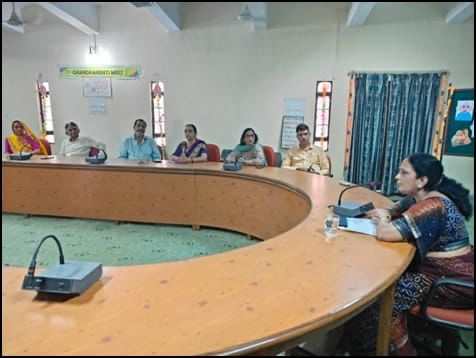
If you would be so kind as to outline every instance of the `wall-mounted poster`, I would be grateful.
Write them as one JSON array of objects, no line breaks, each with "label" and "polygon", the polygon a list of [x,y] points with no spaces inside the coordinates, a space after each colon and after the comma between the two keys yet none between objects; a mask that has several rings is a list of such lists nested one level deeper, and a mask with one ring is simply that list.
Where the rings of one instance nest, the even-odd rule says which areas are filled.
[{"label": "wall-mounted poster", "polygon": [[291,148],[295,146],[299,143],[296,136],[296,126],[304,122],[304,117],[300,116],[283,116],[282,119],[281,143],[281,148],[287,149]]},{"label": "wall-mounted poster", "polygon": [[444,154],[448,155],[467,156],[474,156],[474,89],[461,89],[459,90],[455,90],[451,101],[448,117],[448,120],[446,134]]},{"label": "wall-mounted poster", "polygon": [[83,78],[83,95],[86,97],[112,97],[111,78]]}]

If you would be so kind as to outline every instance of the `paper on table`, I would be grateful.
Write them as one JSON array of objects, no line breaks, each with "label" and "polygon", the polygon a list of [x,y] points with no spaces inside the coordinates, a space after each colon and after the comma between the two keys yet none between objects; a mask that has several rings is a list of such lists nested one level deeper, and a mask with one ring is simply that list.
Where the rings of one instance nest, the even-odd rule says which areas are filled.
[{"label": "paper on table", "polygon": [[343,230],[352,231],[366,234],[376,236],[376,225],[371,219],[357,218],[344,217],[340,217],[340,224],[339,228]]}]

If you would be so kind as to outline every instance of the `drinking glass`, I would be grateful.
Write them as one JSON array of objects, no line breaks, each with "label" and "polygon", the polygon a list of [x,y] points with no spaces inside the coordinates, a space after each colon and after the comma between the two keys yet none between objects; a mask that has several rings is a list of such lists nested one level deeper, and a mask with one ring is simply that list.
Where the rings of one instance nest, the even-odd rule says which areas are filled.
[{"label": "drinking glass", "polygon": [[333,213],[332,213],[325,215],[324,222],[324,233],[326,237],[331,238],[335,237],[337,235],[339,223],[339,216]]}]

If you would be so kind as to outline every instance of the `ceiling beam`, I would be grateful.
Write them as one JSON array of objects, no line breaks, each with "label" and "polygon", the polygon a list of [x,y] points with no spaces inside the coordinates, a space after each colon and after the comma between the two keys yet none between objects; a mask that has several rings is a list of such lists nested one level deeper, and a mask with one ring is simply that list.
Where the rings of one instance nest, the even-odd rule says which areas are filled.
[{"label": "ceiling beam", "polygon": [[474,12],[474,2],[462,2],[460,3],[456,3],[448,12],[445,19],[446,23],[457,24],[461,24],[465,22],[469,17],[473,16]]},{"label": "ceiling beam", "polygon": [[180,2],[133,2],[132,4],[140,9],[142,7],[148,10],[159,22],[163,26],[167,32],[173,32],[181,30],[181,17]]},{"label": "ceiling beam", "polygon": [[82,2],[83,3],[41,2],[35,3],[41,6],[62,20],[88,35],[99,34],[99,19],[97,13],[97,9],[95,4]]},{"label": "ceiling beam", "polygon": [[[5,23],[1,24],[6,28],[10,30],[24,34],[24,27],[23,25],[15,26],[10,25]],[[18,12],[17,13],[18,15]]]},{"label": "ceiling beam", "polygon": [[347,23],[347,27],[354,27],[363,25],[371,12],[375,6],[376,2],[352,2],[352,5],[348,13]]}]

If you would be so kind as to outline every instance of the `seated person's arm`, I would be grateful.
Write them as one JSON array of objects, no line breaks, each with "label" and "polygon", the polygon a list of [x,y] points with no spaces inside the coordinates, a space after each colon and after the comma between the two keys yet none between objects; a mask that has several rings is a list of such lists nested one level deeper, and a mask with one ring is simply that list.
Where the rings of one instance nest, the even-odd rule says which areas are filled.
[{"label": "seated person's arm", "polygon": [[377,239],[384,241],[396,242],[400,241],[404,241],[402,236],[401,234],[392,223],[391,221],[387,220],[380,220],[377,226]]},{"label": "seated person's arm", "polygon": [[126,146],[126,140],[124,140],[121,145],[120,153],[118,158],[123,158],[127,159],[128,157],[128,152]]},{"label": "seated person's arm", "polygon": [[328,175],[329,173],[329,164],[327,156],[324,151],[319,151],[318,159],[318,163],[317,164],[313,164],[313,169],[317,172],[323,175]]},{"label": "seated person's arm", "polygon": [[63,156],[67,155],[66,154],[66,141],[68,141],[68,139],[65,139],[62,143],[59,154]]},{"label": "seated person's arm", "polygon": [[183,145],[184,144],[180,143],[172,155],[172,159],[174,162],[181,163],[185,162],[184,158],[185,158],[183,153],[184,153],[182,149]]},{"label": "seated person's arm", "polygon": [[33,154],[40,154],[41,152],[40,148],[40,144],[35,140],[32,138],[30,142]]},{"label": "seated person's arm", "polygon": [[13,150],[12,150],[8,140],[9,139],[5,138],[5,153],[8,154],[13,154]]},{"label": "seated person's arm", "polygon": [[235,162],[237,158],[238,152],[236,151],[232,151],[232,153],[231,151],[227,157],[226,156],[225,162]]},{"label": "seated person's arm", "polygon": [[161,160],[161,155],[158,149],[157,145],[156,145],[154,140],[152,140],[153,144],[152,145],[152,160]]},{"label": "seated person's arm", "polygon": [[282,168],[290,169],[294,170],[298,169],[296,167],[292,167],[291,165],[292,161],[292,157],[291,150],[288,150],[288,151],[282,165]]},{"label": "seated person's arm", "polygon": [[388,209],[379,208],[375,208],[365,213],[365,216],[372,219],[377,224],[381,221],[388,221],[391,219],[391,215]]},{"label": "seated person's arm", "polygon": [[202,152],[200,156],[193,158],[193,162],[207,162],[208,160],[208,156],[206,152]]},{"label": "seated person's arm", "polygon": [[104,151],[106,150],[106,145],[104,143],[100,142],[96,142],[96,143],[95,147]]},{"label": "seated person's arm", "polygon": [[256,150],[255,148],[256,158],[246,161],[245,159],[244,163],[249,165],[264,166],[266,162],[264,152],[261,146],[257,146]]}]

